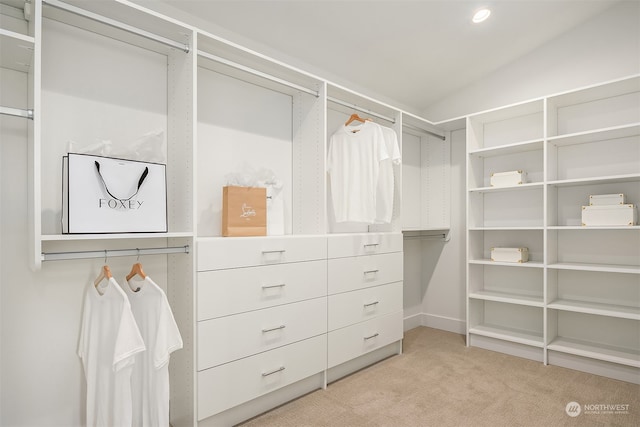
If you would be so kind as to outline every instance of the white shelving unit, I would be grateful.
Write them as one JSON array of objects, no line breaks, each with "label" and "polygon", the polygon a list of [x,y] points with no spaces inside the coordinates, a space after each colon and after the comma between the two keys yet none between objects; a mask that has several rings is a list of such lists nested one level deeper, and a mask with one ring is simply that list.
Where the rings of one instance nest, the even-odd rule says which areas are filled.
[{"label": "white shelving unit", "polygon": [[[268,315],[277,317],[288,310],[305,309],[307,296],[269,307],[258,304],[228,312],[219,309],[217,298],[201,298],[204,291],[234,299],[228,282],[254,283],[267,271],[277,285],[285,273],[305,283],[300,264],[327,263],[327,254],[300,258],[302,241],[326,248],[327,235],[341,234],[369,248],[391,239],[397,242],[404,225],[401,212],[411,212],[415,230],[449,229],[449,134],[421,118],[127,1],[33,0],[28,26],[14,0],[0,0],[1,7],[17,18],[0,27],[1,68],[10,68],[29,75],[30,103],[21,115],[29,119],[30,263],[35,270],[51,259],[73,259],[142,250],[176,249],[176,253],[158,252],[150,265],[154,277],[166,278],[167,295],[186,346],[171,356],[171,419],[174,426],[202,426],[236,423],[327,384],[327,324],[336,320],[326,316],[337,307],[328,299],[327,280],[317,274],[312,318],[319,326],[267,347],[240,348],[226,356],[218,350],[228,342],[207,346],[205,336],[219,336],[214,324],[229,322],[218,330],[247,331],[247,317],[258,325]],[[166,143],[159,149],[167,166],[168,233],[62,234],[61,156],[100,143],[115,157],[149,132],[161,132]],[[401,149],[404,135],[411,135],[419,151],[416,179],[408,184],[419,191],[408,200],[419,208],[403,206],[403,166],[395,166],[394,216],[390,224],[337,224],[331,218],[330,189],[326,168],[326,155],[330,136],[354,111],[396,131]],[[222,188],[233,174],[245,173],[276,179],[282,186],[284,235],[260,237],[249,240],[221,237]],[[384,297],[395,302],[389,316],[379,316],[365,328],[380,327],[380,338],[361,351],[342,355],[346,362],[331,367],[334,379],[402,350],[402,246],[397,246],[390,267],[396,274]],[[274,365],[273,357],[288,357],[294,362],[286,372],[275,371],[265,386],[259,374],[253,388],[225,396],[226,384],[239,376],[251,376],[247,369],[259,369],[264,360]],[[314,364],[298,359],[297,348],[314,353]],[[209,393],[230,397],[224,405],[211,404]],[[346,337],[355,347],[361,344],[358,330],[352,327],[354,339]],[[226,278],[224,285],[207,279],[213,273]],[[217,368],[233,361],[236,371]],[[227,257],[226,267],[210,262]],[[223,388],[214,375],[227,376]],[[242,249],[248,243],[253,255]],[[216,248],[206,253],[198,248]],[[210,363],[199,359],[205,353]]]},{"label": "white shelving unit", "polygon": [[[640,382],[640,276],[640,226],[584,227],[581,220],[581,207],[589,204],[589,194],[624,193],[629,203],[640,204],[640,77],[635,76],[473,115],[467,118],[468,236],[468,329],[467,340],[469,344],[636,383]],[[507,264],[489,261],[487,254],[492,246],[529,247],[531,261],[521,264]],[[529,182],[515,187],[493,188],[488,185],[490,173],[508,170],[528,171]]]},{"label": "white shelving unit", "polygon": [[[193,159],[194,155],[193,86],[194,54],[186,52],[193,43],[193,30],[157,15],[143,12],[122,2],[80,2],[80,8],[72,4],[50,0],[43,2],[33,2],[33,23],[41,18],[42,43],[36,43],[37,56],[46,72],[33,91],[41,100],[41,107],[34,112],[42,133],[31,142],[32,200],[33,267],[41,268],[42,252],[76,250],[80,247],[110,249],[125,246],[134,238],[144,246],[192,245],[193,225]],[[105,235],[64,235],[61,231],[61,159],[72,145],[77,151],[107,140],[114,156],[123,151],[133,142],[154,131],[162,132],[167,144],[161,149],[167,165],[168,234],[132,233]]]}]

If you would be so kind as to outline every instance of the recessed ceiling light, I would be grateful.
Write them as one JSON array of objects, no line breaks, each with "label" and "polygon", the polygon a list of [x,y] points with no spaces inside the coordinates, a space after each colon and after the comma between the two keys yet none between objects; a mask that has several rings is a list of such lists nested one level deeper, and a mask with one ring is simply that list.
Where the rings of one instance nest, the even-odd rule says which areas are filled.
[{"label": "recessed ceiling light", "polygon": [[489,9],[484,8],[479,10],[473,15],[472,21],[475,23],[480,23],[484,21],[490,16],[491,12]]}]

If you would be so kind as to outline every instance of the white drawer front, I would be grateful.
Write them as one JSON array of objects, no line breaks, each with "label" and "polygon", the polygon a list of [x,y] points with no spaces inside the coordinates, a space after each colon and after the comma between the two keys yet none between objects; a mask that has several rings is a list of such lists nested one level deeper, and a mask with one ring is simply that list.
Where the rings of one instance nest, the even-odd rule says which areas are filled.
[{"label": "white drawer front", "polygon": [[330,368],[402,339],[403,335],[403,324],[402,311],[379,317],[344,328],[329,332],[328,335],[328,367]]},{"label": "white drawer front", "polygon": [[269,266],[264,266],[201,272],[197,273],[197,320],[203,320],[310,299],[327,295],[327,260],[321,260]]},{"label": "white drawer front", "polygon": [[341,328],[373,318],[403,310],[403,282],[397,282],[391,284],[373,287],[329,296],[328,301],[328,326],[329,331]]},{"label": "white drawer front", "polygon": [[335,258],[386,253],[403,251],[403,237],[401,233],[361,233],[356,234],[332,235],[328,236],[328,258]]},{"label": "white drawer front", "polygon": [[198,239],[197,267],[198,271],[243,267],[325,259],[327,254],[327,245],[325,236],[288,236],[284,237],[251,237]]},{"label": "white drawer front", "polygon": [[198,322],[197,328],[198,342],[198,367],[199,371],[244,357],[269,350],[314,336],[326,333],[327,321],[327,301],[324,297],[311,300],[230,316]]},{"label": "white drawer front", "polygon": [[400,252],[385,254],[332,259],[328,259],[328,293],[331,294],[349,291],[374,286],[401,281],[403,280],[403,253]]},{"label": "white drawer front", "polygon": [[326,367],[326,334],[243,359],[198,373],[198,420],[202,420],[208,417],[323,371]]}]

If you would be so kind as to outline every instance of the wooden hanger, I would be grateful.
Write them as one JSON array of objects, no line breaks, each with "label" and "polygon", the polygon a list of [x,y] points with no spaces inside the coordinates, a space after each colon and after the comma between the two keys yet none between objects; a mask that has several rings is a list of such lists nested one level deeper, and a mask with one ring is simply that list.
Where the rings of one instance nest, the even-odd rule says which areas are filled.
[{"label": "wooden hanger", "polygon": [[132,265],[132,267],[130,272],[126,277],[126,279],[129,284],[129,285],[134,292],[138,292],[140,289],[140,287],[134,288],[130,282],[130,281],[133,277],[137,275],[143,279],[143,281],[147,277],[143,270],[141,262],[137,262]]},{"label": "wooden hanger", "polygon": [[146,279],[146,275],[143,270],[141,262],[137,262],[132,265],[132,267],[130,272],[126,277],[126,281],[130,280],[136,275],[140,276],[142,279]]},{"label": "wooden hanger", "polygon": [[372,119],[366,119],[359,117],[359,115],[355,113],[353,114],[351,114],[351,115],[347,121],[345,122],[345,126],[349,125],[350,124],[354,121],[359,121],[364,123],[365,122],[370,120]]},{"label": "wooden hanger", "polygon": [[112,274],[108,265],[105,265],[101,268],[99,276],[94,280],[94,285],[97,289],[98,285],[102,282],[102,280],[106,279],[108,280],[112,278]]}]

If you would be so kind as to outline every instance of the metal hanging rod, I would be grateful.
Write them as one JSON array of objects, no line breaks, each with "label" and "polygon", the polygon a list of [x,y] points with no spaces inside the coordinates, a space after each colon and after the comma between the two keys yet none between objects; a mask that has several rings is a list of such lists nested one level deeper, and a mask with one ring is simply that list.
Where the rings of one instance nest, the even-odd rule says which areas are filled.
[{"label": "metal hanging rod", "polygon": [[[396,124],[396,119],[375,112],[351,103],[346,102],[334,97],[327,96],[327,100],[334,103],[341,105],[345,107],[359,111],[371,116]],[[441,139],[445,141],[446,137],[437,133],[411,125],[403,124],[403,127],[407,127],[418,131],[423,132]]]},{"label": "metal hanging rod", "polygon": [[30,109],[24,110],[26,109],[21,109],[8,107],[0,106],[0,114],[21,117],[33,120],[34,116],[34,111]]},{"label": "metal hanging rod", "polygon": [[327,96],[327,100],[336,104],[341,105],[348,108],[356,110],[389,122],[394,123],[396,122],[395,119],[375,112],[351,103],[335,98],[336,97]]},{"label": "metal hanging rod", "polygon": [[432,235],[425,235],[405,236],[404,239],[407,240],[443,240],[448,241],[447,235],[444,233],[440,234]]},{"label": "metal hanging rod", "polygon": [[269,80],[314,96],[315,98],[319,97],[319,92],[274,76],[235,62],[226,59],[203,51],[198,50],[198,55],[209,60],[223,64],[233,68],[241,70],[253,75]]},{"label": "metal hanging rod", "polygon": [[446,242],[450,241],[450,237],[449,232],[438,232],[432,231],[434,232],[403,232],[403,236],[404,240],[441,240]]},{"label": "metal hanging rod", "polygon": [[183,51],[187,53],[190,51],[190,46],[155,34],[115,20],[80,8],[57,0],[43,0],[44,4],[99,22],[103,23],[112,27],[123,30],[160,43]]},{"label": "metal hanging rod", "polygon": [[188,254],[190,250],[189,244],[184,246],[174,247],[122,249],[107,250],[85,251],[69,252],[41,253],[41,261],[71,260],[76,259],[106,258],[128,256],[151,255],[163,254],[184,253]]},{"label": "metal hanging rod", "polygon": [[403,122],[403,127],[404,127],[415,130],[419,132],[427,133],[428,134],[438,138],[444,141],[446,140],[446,137],[442,135],[436,133],[419,127],[404,123]]}]

